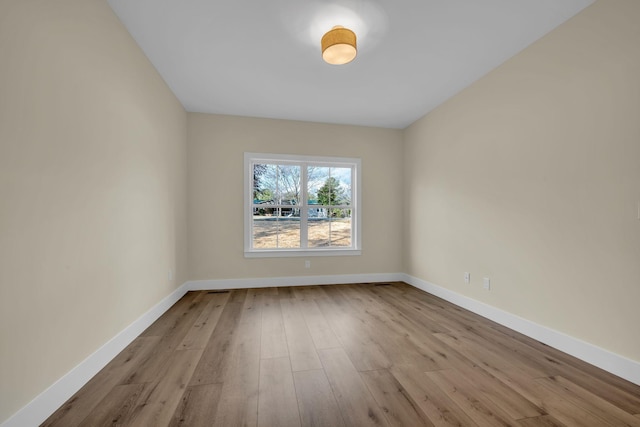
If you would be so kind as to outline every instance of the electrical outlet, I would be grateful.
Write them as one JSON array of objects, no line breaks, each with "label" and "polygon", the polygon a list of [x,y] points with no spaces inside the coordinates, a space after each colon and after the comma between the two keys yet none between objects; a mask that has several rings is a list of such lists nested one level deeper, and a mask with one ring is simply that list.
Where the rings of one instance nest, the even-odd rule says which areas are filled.
[{"label": "electrical outlet", "polygon": [[470,282],[470,274],[469,272],[465,272],[464,275],[464,282],[467,284],[471,283]]},{"label": "electrical outlet", "polygon": [[306,269],[310,268],[311,264],[310,260],[305,260],[305,268],[308,268]]},{"label": "electrical outlet", "polygon": [[484,277],[483,280],[483,288],[486,290],[490,290],[490,278],[486,277]]}]

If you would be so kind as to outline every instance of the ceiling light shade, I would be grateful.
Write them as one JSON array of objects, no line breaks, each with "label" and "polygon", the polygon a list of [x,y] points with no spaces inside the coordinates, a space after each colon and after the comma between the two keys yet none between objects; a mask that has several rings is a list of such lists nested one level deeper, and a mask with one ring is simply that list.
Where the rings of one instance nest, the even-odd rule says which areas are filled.
[{"label": "ceiling light shade", "polygon": [[342,65],[350,62],[355,58],[357,53],[356,40],[356,36],[354,32],[341,26],[334,26],[331,30],[324,34],[321,40],[322,52],[322,56],[325,62],[334,65]]}]

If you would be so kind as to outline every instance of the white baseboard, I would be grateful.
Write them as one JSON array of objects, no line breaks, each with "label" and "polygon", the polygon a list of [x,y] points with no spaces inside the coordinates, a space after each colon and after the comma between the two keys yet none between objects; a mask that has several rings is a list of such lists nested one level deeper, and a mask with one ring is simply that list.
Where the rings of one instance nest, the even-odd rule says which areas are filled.
[{"label": "white baseboard", "polygon": [[189,281],[185,283],[139,318],[39,395],[28,404],[0,425],[0,427],[22,427],[37,426],[45,420],[150,325],[190,290],[206,290],[294,286],[403,281],[413,286],[560,350],[634,383],[640,385],[640,363],[554,330],[428,282],[403,273],[377,273],[371,274],[331,275],[266,278],[229,279]]},{"label": "white baseboard", "polygon": [[581,340],[544,326],[535,323],[520,317],[431,283],[403,273],[401,280],[415,287],[452,303],[550,346],[636,384],[640,386],[640,363]]},{"label": "white baseboard", "polygon": [[2,423],[0,427],[23,427],[38,426],[43,422],[83,386],[108,363],[157,319],[182,297],[188,290],[188,285],[185,283],[161,301],[89,356],[78,365],[57,381],[11,417]]},{"label": "white baseboard", "polygon": [[313,276],[302,276],[286,277],[264,278],[231,279],[211,280],[200,280],[187,282],[190,290],[208,290],[229,289],[252,288],[277,287],[290,286],[302,286],[359,283],[397,281],[403,280],[404,275],[401,273],[376,273],[372,274],[325,275]]},{"label": "white baseboard", "polygon": [[293,286],[371,282],[394,281],[402,280],[402,273],[390,274],[365,274],[310,276],[272,278],[258,279],[231,279],[194,281],[186,282],[101,347],[39,395],[24,407],[2,423],[0,427],[26,427],[37,426],[43,422],[149,326],[190,290],[229,289],[269,287],[278,286]]}]

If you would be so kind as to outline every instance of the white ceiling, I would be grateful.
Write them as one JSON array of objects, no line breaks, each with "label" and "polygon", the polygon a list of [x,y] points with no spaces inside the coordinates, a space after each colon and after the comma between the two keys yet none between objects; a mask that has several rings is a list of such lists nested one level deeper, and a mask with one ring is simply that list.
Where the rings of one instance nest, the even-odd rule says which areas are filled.
[{"label": "white ceiling", "polygon": [[[187,111],[396,128],[404,128],[590,4],[592,0],[175,0],[108,0],[113,9],[184,106]],[[358,38],[358,56],[351,64],[332,67],[321,60],[320,37],[334,25],[341,25],[354,29]]]}]

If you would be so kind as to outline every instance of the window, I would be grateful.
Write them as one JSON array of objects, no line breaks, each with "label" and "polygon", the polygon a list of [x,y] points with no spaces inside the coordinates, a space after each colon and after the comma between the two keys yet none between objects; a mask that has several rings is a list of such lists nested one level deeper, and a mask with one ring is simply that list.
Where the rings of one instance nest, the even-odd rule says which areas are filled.
[{"label": "window", "polygon": [[271,257],[325,255],[360,255],[360,207],[358,186],[360,181],[360,159],[245,153],[245,234],[244,249],[246,257]]}]

